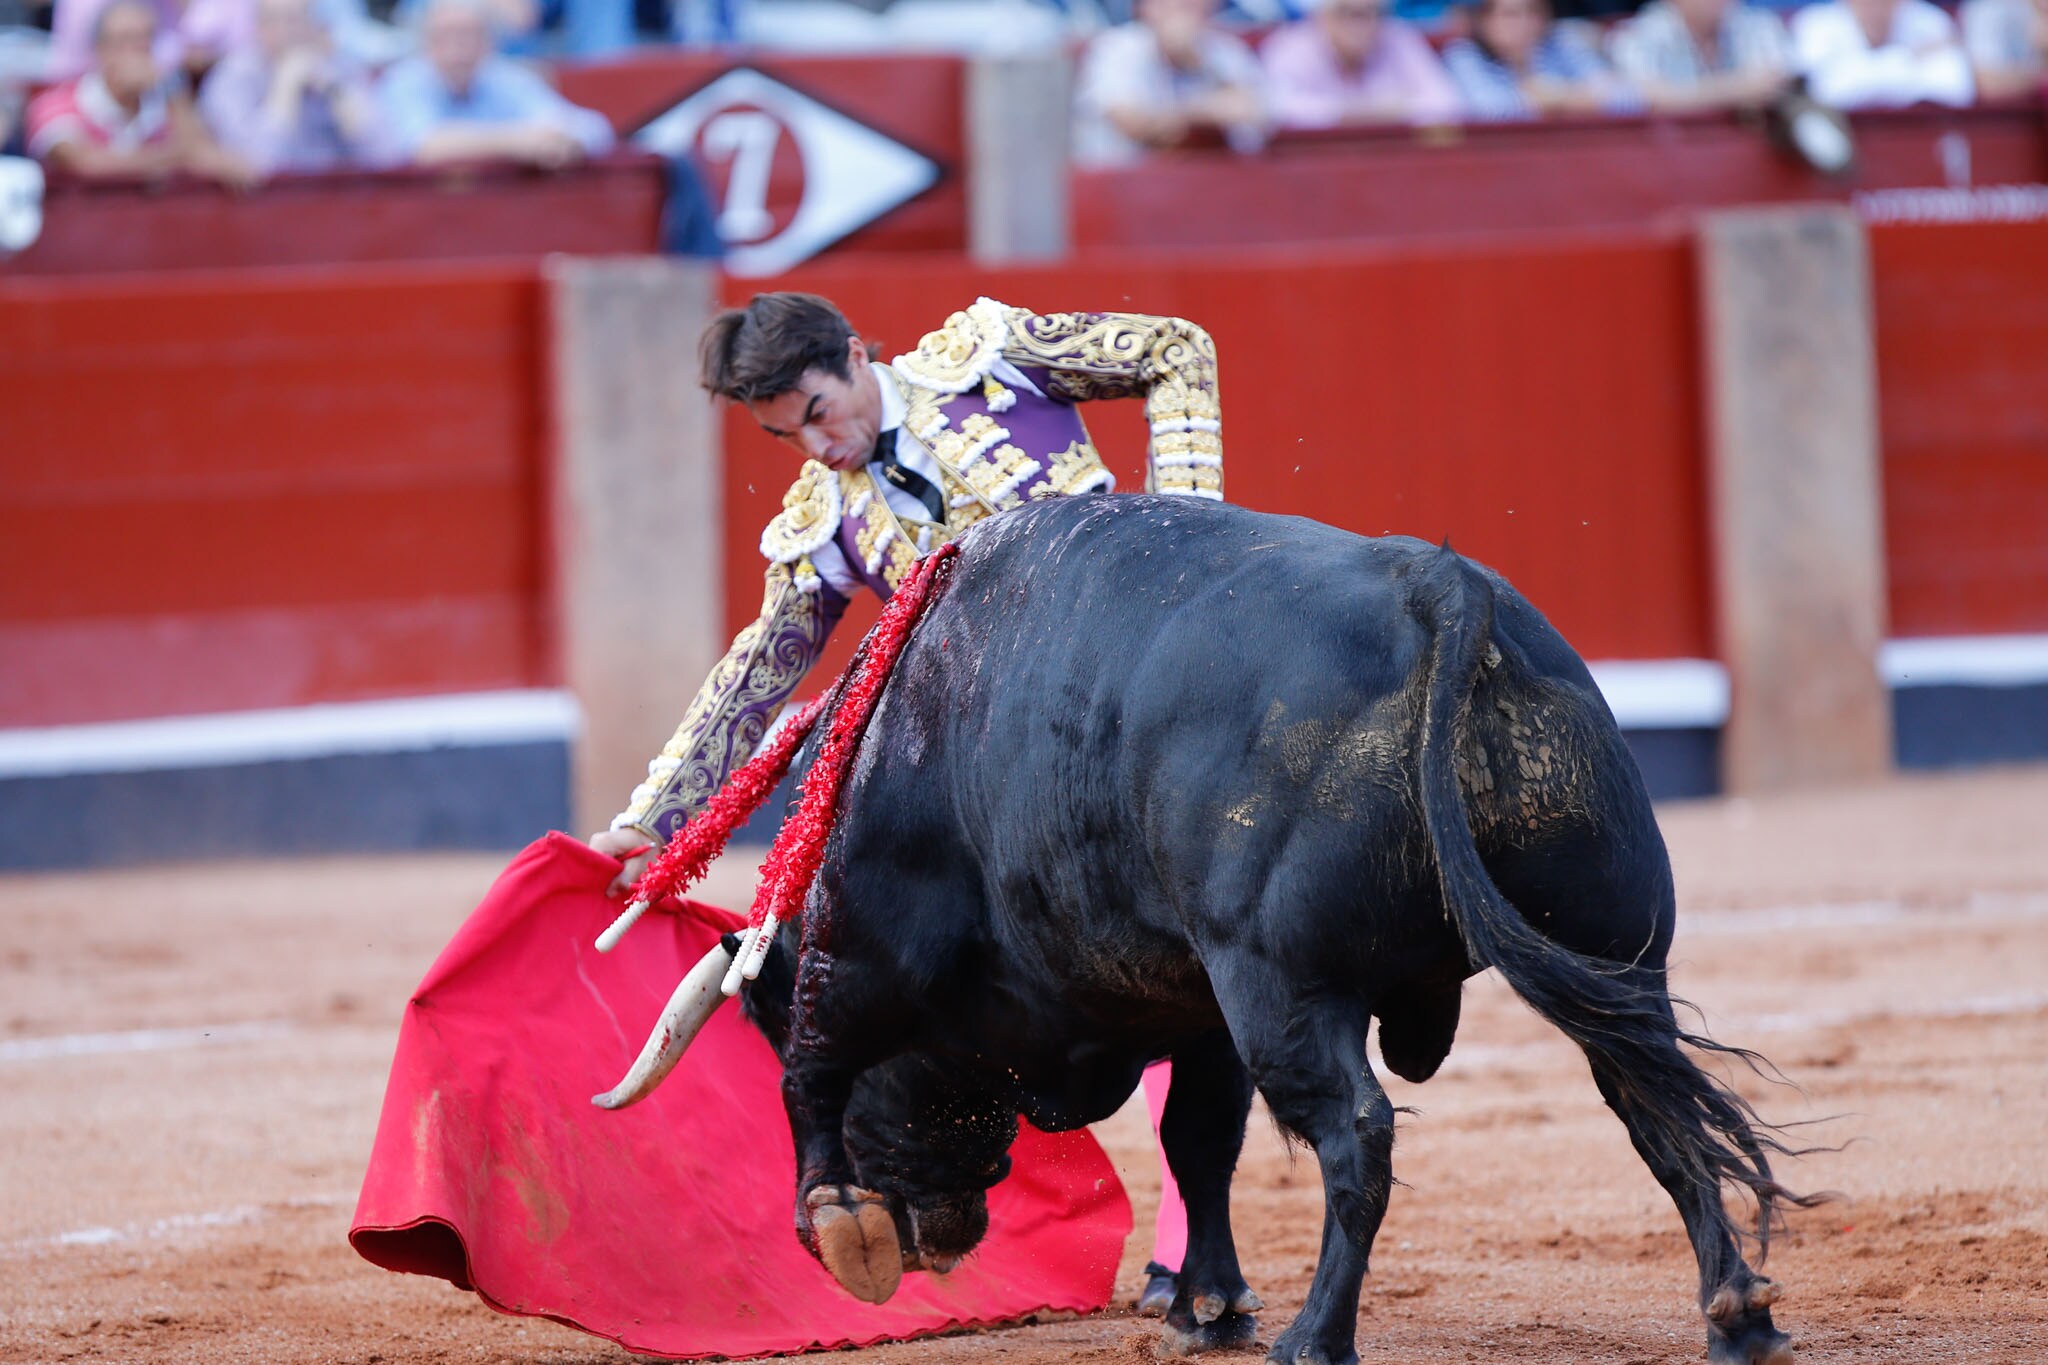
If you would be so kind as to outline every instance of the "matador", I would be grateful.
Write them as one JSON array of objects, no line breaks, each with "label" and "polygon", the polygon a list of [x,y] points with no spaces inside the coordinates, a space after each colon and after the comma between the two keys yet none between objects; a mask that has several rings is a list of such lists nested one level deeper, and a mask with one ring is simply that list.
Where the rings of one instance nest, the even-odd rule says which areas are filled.
[{"label": "matador", "polygon": [[[1224,494],[1215,347],[1203,328],[1179,318],[1110,312],[1037,314],[984,297],[954,315],[911,350],[883,364],[830,301],[807,294],[771,292],[713,320],[701,348],[702,383],[713,394],[745,406],[762,428],[807,458],[759,543],[768,564],[761,610],[712,671],[627,805],[592,846],[626,860],[613,894],[629,888],[656,849],[702,806],[755,748],[819,656],[852,596],[864,586],[887,600],[920,557],[989,515],[1035,500],[1114,489],[1078,407],[1098,398],[1142,397],[1150,431],[1147,491],[1215,499]],[[1141,1311],[1164,1313],[1186,1238],[1184,1213],[1163,1160],[1165,1188]],[[1145,1088],[1155,1127],[1164,1109],[1167,1068],[1148,1071]]]},{"label": "matador", "polygon": [[983,297],[909,351],[882,364],[830,303],[813,295],[765,294],[713,321],[702,347],[703,382],[713,393],[744,405],[764,429],[808,457],[759,543],[768,564],[761,611],[713,670],[614,826],[627,846],[666,841],[752,752],[818,657],[853,595],[865,586],[886,600],[919,557],[992,513],[1035,500],[1114,488],[1077,408],[1088,399],[1142,396],[1151,432],[1148,491],[1214,498],[1223,494],[1214,348],[1205,331],[1182,319],[1117,313],[1035,314]]}]

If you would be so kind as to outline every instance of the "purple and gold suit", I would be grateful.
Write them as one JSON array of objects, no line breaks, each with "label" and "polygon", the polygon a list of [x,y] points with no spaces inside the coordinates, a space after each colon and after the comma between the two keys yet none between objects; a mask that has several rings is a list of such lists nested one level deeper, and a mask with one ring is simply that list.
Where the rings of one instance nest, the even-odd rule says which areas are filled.
[{"label": "purple and gold suit", "polygon": [[[636,828],[664,842],[718,790],[731,770],[747,759],[819,655],[853,593],[864,585],[887,599],[919,557],[989,515],[1030,501],[1113,488],[1075,405],[1090,399],[1143,396],[1151,430],[1148,490],[1216,499],[1222,496],[1220,427],[1213,344],[1203,329],[1181,319],[1114,313],[1036,315],[983,297],[887,366],[874,366],[883,399],[882,434],[893,435],[897,472],[875,460],[857,471],[837,472],[814,460],[805,465],[760,540],[768,565],[762,609],[710,675],[613,828]],[[937,489],[923,500],[911,488]]]}]

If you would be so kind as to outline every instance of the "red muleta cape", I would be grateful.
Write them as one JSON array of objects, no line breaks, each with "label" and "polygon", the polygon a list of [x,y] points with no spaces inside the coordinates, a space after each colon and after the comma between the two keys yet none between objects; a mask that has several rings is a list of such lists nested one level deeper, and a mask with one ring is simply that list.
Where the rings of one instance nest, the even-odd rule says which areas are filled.
[{"label": "red muleta cape", "polygon": [[661,1089],[631,1109],[607,1114],[589,1100],[623,1075],[682,974],[742,917],[691,901],[677,914],[649,914],[612,955],[598,954],[593,942],[621,907],[603,893],[618,863],[563,834],[550,834],[518,854],[428,972],[407,1009],[350,1241],[361,1255],[386,1269],[444,1277],[502,1312],[548,1317],[645,1353],[677,1358],[774,1354],[893,1340],[1014,1319],[1044,1309],[1090,1312],[1106,1306],[1132,1214],[1111,1163],[1087,1131],[1055,1135],[1022,1128],[1010,1177],[989,1193],[990,1232],[981,1249],[948,1275],[910,1274],[890,1303],[871,1307],[844,1293],[793,1236],[794,1160],[774,1054],[732,1003],[721,1007]]}]

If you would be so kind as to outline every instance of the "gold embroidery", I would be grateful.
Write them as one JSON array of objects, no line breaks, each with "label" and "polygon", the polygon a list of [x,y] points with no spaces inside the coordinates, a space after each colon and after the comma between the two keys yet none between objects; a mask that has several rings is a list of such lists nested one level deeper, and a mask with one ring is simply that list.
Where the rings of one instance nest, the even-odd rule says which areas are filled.
[{"label": "gold embroidery", "polygon": [[900,585],[919,557],[918,547],[907,538],[906,529],[889,508],[880,486],[868,470],[845,474],[849,485],[858,482],[866,485],[848,504],[850,512],[860,518],[854,532],[855,548],[868,575],[880,576],[892,591]]},{"label": "gold embroidery", "polygon": [[962,468],[973,489],[988,501],[1000,507],[1014,506],[1019,502],[1018,490],[1030,479],[1042,471],[1043,465],[1014,444],[1004,444]]},{"label": "gold embroidery", "polygon": [[678,726],[612,827],[634,826],[667,837],[716,793],[728,774],[751,754],[778,712],[814,662],[840,613],[826,595],[801,590],[786,565],[772,563],[766,571],[762,609],[756,620],[743,629],[703,683]]},{"label": "gold embroidery", "polygon": [[1005,306],[983,297],[967,309],[950,316],[942,328],[924,336],[916,350],[896,358],[891,365],[909,384],[945,395],[960,394],[983,382],[1002,353],[1008,329]]},{"label": "gold embroidery", "polygon": [[1036,316],[1015,308],[1006,310],[1004,359],[1050,371],[1046,386],[1053,397],[1072,402],[1143,394],[1154,437],[1149,485],[1164,491],[1194,491],[1198,484],[1207,496],[1221,496],[1221,472],[1206,481],[1166,473],[1174,457],[1220,456],[1220,407],[1216,392],[1214,343],[1203,329],[1183,319],[1119,313],[1073,313]]},{"label": "gold embroidery", "polygon": [[1214,498],[1221,497],[1221,471],[1213,467],[1197,466],[1161,466],[1155,470],[1155,491],[1163,493],[1179,493]]},{"label": "gold embroidery", "polygon": [[839,474],[817,461],[807,461],[783,500],[783,510],[771,519],[761,536],[760,548],[765,558],[776,564],[789,564],[829,543],[839,526],[844,506]]},{"label": "gold embroidery", "polygon": [[1074,441],[1065,451],[1052,455],[1048,479],[1033,487],[1030,496],[1035,500],[1114,488],[1114,477],[1102,464],[1096,450],[1087,441]]}]

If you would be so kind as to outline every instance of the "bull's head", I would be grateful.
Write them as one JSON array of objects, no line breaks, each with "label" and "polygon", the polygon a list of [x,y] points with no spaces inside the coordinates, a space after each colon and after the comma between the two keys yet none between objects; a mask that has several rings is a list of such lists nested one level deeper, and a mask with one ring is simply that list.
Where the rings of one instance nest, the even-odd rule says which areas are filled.
[{"label": "bull's head", "polygon": [[[987,1230],[986,1191],[1009,1174],[1008,1149],[1017,1134],[1015,1097],[994,1092],[976,1076],[928,1055],[914,1053],[865,1072],[855,1086],[843,1128],[846,1150],[861,1185],[882,1195],[896,1223],[905,1269],[949,1270],[981,1241]],[[618,1110],[645,1098],[666,1077],[724,998],[720,987],[740,946],[736,936],[728,934],[683,978],[627,1076],[612,1090],[592,1099],[601,1107]],[[757,978],[746,985],[741,997],[744,1015],[765,1037],[779,1058],[787,1060],[795,984],[796,928],[790,925],[769,947]]]}]

